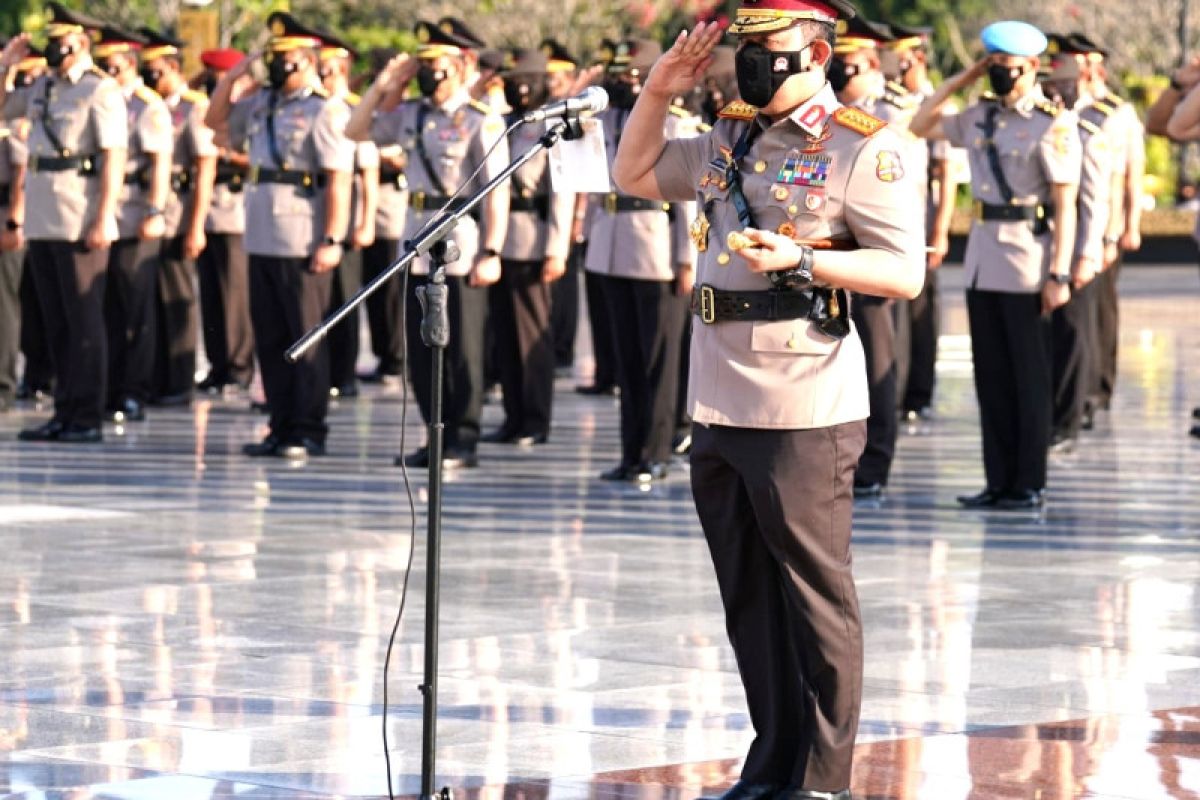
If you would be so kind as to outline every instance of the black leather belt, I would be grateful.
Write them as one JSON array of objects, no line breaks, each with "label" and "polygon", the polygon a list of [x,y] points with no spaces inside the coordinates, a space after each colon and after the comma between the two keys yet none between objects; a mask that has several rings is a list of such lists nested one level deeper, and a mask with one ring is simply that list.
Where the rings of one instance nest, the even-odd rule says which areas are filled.
[{"label": "black leather belt", "polygon": [[717,289],[705,284],[692,289],[691,310],[706,325],[727,321],[778,321],[800,319],[809,319],[824,333],[833,338],[844,338],[849,332],[847,299],[843,291],[824,288],[814,288],[801,291],[775,290],[736,292]]},{"label": "black leather belt", "polygon": [[616,213],[640,211],[660,211],[670,214],[672,210],[672,204],[664,202],[619,195],[615,193],[609,193],[604,200],[604,210],[609,213]]},{"label": "black leather belt", "polygon": [[10,191],[11,184],[5,183],[0,185],[0,206],[8,205],[11,202]]},{"label": "black leather belt", "polygon": [[524,197],[513,195],[510,199],[510,212],[534,212],[545,218],[549,215],[550,200],[549,196],[544,195],[535,197]]},{"label": "black leather belt", "polygon": [[177,194],[187,194],[192,190],[193,179],[192,173],[188,170],[178,170],[171,173],[171,188]]},{"label": "black leather belt", "polygon": [[97,169],[93,156],[61,156],[57,157],[37,156],[29,156],[29,169],[34,172],[62,172],[75,170],[84,175],[97,175]]},{"label": "black leather belt", "polygon": [[247,177],[245,173],[240,170],[226,169],[218,168],[215,178],[214,185],[227,185],[233,193],[241,192]]},{"label": "black leather belt", "polygon": [[436,211],[448,205],[447,211],[457,211],[465,206],[466,201],[462,198],[455,198],[452,202],[450,197],[444,196],[431,195],[421,191],[410,192],[409,203],[414,210],[421,211]]},{"label": "black leather belt", "polygon": [[256,184],[269,183],[297,186],[303,188],[323,187],[326,182],[324,174],[316,174],[307,171],[275,169],[256,167],[251,167],[249,174],[249,182]]},{"label": "black leather belt", "polygon": [[135,185],[141,188],[146,188],[147,182],[144,178],[142,169],[131,173],[126,173],[124,177],[124,184],[129,185]]},{"label": "black leather belt", "polygon": [[397,170],[381,170],[379,174],[379,181],[380,185],[394,185],[400,188],[404,188],[405,173]]},{"label": "black leather belt", "polygon": [[974,210],[976,219],[984,221],[1022,221],[1035,222],[1039,220],[1047,219],[1053,215],[1053,207],[1048,205],[1023,205],[991,204],[976,202]]}]

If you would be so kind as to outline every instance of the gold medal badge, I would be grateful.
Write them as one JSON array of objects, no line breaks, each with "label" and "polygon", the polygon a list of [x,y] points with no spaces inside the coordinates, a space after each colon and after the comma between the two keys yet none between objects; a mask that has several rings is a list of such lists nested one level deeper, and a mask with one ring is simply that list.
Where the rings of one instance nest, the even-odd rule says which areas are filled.
[{"label": "gold medal badge", "polygon": [[707,250],[709,234],[711,226],[703,210],[698,215],[689,228],[690,237],[698,252],[704,253]]}]

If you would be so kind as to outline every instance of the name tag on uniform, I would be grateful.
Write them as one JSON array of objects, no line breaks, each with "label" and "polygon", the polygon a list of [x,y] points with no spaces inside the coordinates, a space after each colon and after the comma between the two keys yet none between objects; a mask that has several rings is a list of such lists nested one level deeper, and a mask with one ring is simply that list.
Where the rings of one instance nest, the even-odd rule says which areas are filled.
[{"label": "name tag on uniform", "polygon": [[777,176],[776,183],[787,185],[821,188],[825,187],[828,179],[832,157],[814,154],[801,154],[786,159]]}]

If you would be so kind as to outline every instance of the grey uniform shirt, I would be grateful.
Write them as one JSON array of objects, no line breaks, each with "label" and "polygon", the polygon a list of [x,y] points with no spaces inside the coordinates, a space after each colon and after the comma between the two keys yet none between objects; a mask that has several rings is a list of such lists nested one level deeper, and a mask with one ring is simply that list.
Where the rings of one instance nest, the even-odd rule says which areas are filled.
[{"label": "grey uniform shirt", "polygon": [[[70,155],[98,157],[106,150],[125,149],[128,138],[126,107],[120,87],[114,79],[94,67],[90,58],[84,54],[65,78],[51,72],[38,77],[30,87],[9,94],[4,109],[7,120],[29,117],[31,125],[28,148],[32,163],[26,182],[26,238],[33,240],[81,241],[95,220],[101,194],[101,163],[96,163],[96,175],[82,175],[76,170],[51,172],[36,170],[37,157],[62,157],[53,137]],[[112,237],[117,238],[116,219],[104,220]]]},{"label": "grey uniform shirt", "polygon": [[[985,117],[990,108],[997,108],[995,139],[1003,172],[1014,194],[1014,202],[1023,205],[1049,204],[1054,184],[1078,185],[1082,167],[1082,149],[1075,113],[1068,111],[1054,113],[1039,89],[1011,107],[987,98],[958,113],[943,116],[941,123],[950,143],[968,150],[974,199],[991,205],[1006,204],[990,166],[983,129]],[[984,221],[976,219],[971,227],[965,260],[965,281],[969,288],[1012,293],[1033,293],[1041,290],[1053,259],[1052,233],[1035,235],[1029,221]]]},{"label": "grey uniform shirt", "polygon": [[[478,176],[466,183],[460,196],[468,197],[501,172],[509,164],[509,149],[503,135],[505,127],[502,118],[488,107],[472,100],[465,88],[438,107],[426,99],[406,101],[390,113],[374,115],[370,137],[379,148],[400,145],[407,159],[406,171],[410,201],[402,239],[412,239],[437,211],[437,207],[415,207],[425,197],[439,198],[451,195],[477,168],[482,167]],[[481,243],[480,226],[469,216],[460,220],[451,237],[460,250],[460,258],[447,266],[447,275],[464,277],[471,271]],[[413,265],[413,274],[429,274],[428,258],[419,258]],[[503,204],[507,207],[509,187],[507,182],[495,191]]]},{"label": "grey uniform shirt", "polygon": [[[688,234],[689,225],[696,212],[691,202],[677,204],[668,214],[660,208],[628,211],[612,211],[612,200],[623,197],[615,188],[609,195],[596,195],[591,198],[591,215],[585,269],[590,272],[623,278],[657,281],[672,281],[679,264],[695,264],[695,251]],[[601,117],[610,172],[630,110],[610,108]],[[670,141],[695,134],[694,122],[678,114],[673,108],[664,125],[664,136]]]},{"label": "grey uniform shirt", "polygon": [[1117,157],[1108,134],[1116,126],[1116,122],[1091,104],[1076,109],[1082,146],[1082,164],[1078,200],[1078,218],[1074,259],[1087,258],[1099,264],[1103,263],[1104,238],[1110,216],[1113,174]]},{"label": "grey uniform shirt", "polygon": [[[284,97],[271,90],[259,90],[235,104],[229,121],[230,139],[235,148],[245,148],[249,154],[251,173],[256,169],[304,171],[317,177],[328,171],[350,173],[353,167],[354,145],[343,135],[349,112],[345,103],[328,101],[327,96],[306,86]],[[265,182],[256,184],[250,181],[245,190],[246,229],[244,236],[245,248],[248,254],[286,258],[309,257],[325,237],[326,193],[324,186],[305,187]],[[270,145],[271,115],[273,119],[275,149]]]},{"label": "grey uniform shirt", "polygon": [[[904,142],[894,131],[860,111],[842,110],[829,85],[792,114],[760,133],[740,165],[744,188],[757,227],[801,239],[854,238],[858,247],[879,250],[896,257],[897,268],[922,269],[924,244],[920,208],[913,201],[917,176],[904,165]],[[766,429],[814,429],[867,418],[869,411],[864,353],[856,331],[840,340],[825,336],[807,319],[775,321],[727,321],[709,325],[694,321],[688,396],[692,418],[699,423]],[[697,138],[668,141],[654,172],[663,195],[676,201],[694,197],[711,225],[698,261],[696,282],[724,290],[759,291],[770,289],[769,279],[748,269],[744,260],[726,249],[727,233],[743,229],[723,177],[725,160],[749,125],[762,125],[761,117],[753,120],[722,117],[711,132]]]},{"label": "grey uniform shirt", "polygon": [[[570,234],[573,221],[575,194],[564,192],[555,193],[551,185],[548,152],[542,151],[520,168],[513,177],[510,188],[514,204],[539,199],[545,212],[511,209],[502,256],[506,259],[520,261],[540,261],[547,257],[566,258],[570,249]],[[525,153],[536,144],[545,131],[539,125],[524,125],[509,135],[509,149],[514,156]]]},{"label": "grey uniform shirt", "polygon": [[[380,188],[376,213],[376,235],[378,239],[399,240],[404,234],[409,202],[408,181],[405,170],[396,170],[388,160],[398,157],[403,161],[410,157],[398,143],[377,146],[380,157]],[[376,113],[374,122],[382,131],[392,127],[397,130],[400,123],[398,116],[402,113],[402,105],[389,111]]]},{"label": "grey uniform shirt", "polygon": [[188,174],[185,191],[181,194],[174,189],[174,180],[166,208],[167,237],[171,237],[181,233],[180,227],[185,217],[185,212],[190,213],[195,197],[196,161],[202,158],[215,157],[218,151],[214,143],[214,132],[203,122],[208,106],[208,98],[201,93],[181,87],[179,91],[164,100],[170,112],[174,141],[172,164],[173,175]]},{"label": "grey uniform shirt", "polygon": [[[245,179],[238,183],[216,182],[213,189],[212,198],[205,223],[205,230],[212,233],[223,234],[242,234],[245,229],[245,209],[244,205],[245,189]],[[219,176],[222,171],[237,170],[232,164],[224,163],[218,157],[217,170]]]},{"label": "grey uniform shirt", "polygon": [[28,149],[26,144],[18,134],[15,126],[0,125],[0,225],[9,218],[9,210],[12,187],[16,168],[26,165],[28,160]]},{"label": "grey uniform shirt", "polygon": [[162,98],[138,79],[123,90],[127,111],[128,139],[125,181],[118,201],[117,220],[120,239],[134,239],[138,237],[140,226],[149,208],[149,190],[153,175],[154,156],[167,156],[173,148],[173,135],[170,114]]}]

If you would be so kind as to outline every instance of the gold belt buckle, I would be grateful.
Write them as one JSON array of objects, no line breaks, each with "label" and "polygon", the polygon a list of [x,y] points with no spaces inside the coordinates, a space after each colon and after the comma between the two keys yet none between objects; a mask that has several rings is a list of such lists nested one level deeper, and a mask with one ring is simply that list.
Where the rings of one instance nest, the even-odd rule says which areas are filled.
[{"label": "gold belt buckle", "polygon": [[256,185],[259,181],[260,171],[260,166],[252,166],[249,171],[248,176],[249,182]]},{"label": "gold belt buckle", "polygon": [[39,156],[34,155],[29,158],[29,167],[30,171],[34,172],[38,172]]},{"label": "gold belt buckle", "polygon": [[614,193],[609,193],[605,198],[604,205],[606,212],[610,214],[615,214],[617,211],[617,205],[618,195]]},{"label": "gold belt buckle", "polygon": [[412,205],[413,209],[419,212],[423,211],[425,207],[426,193],[422,191],[412,193]]},{"label": "gold belt buckle", "polygon": [[976,221],[983,221],[983,205],[982,201],[976,200],[973,204],[973,216]]},{"label": "gold belt buckle", "polygon": [[704,324],[712,324],[716,321],[715,304],[715,295],[712,287],[703,284],[700,288],[700,318]]}]

